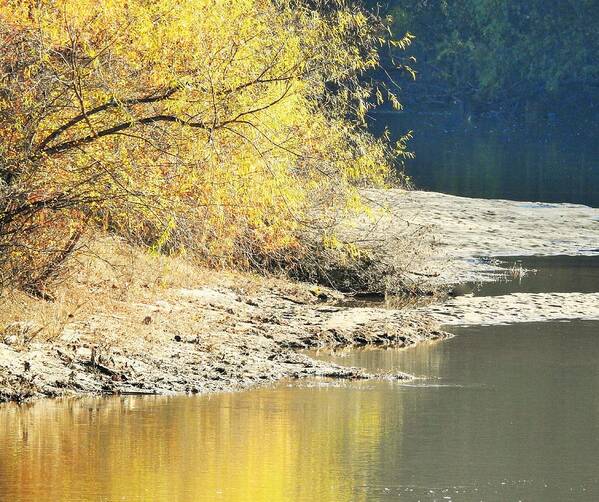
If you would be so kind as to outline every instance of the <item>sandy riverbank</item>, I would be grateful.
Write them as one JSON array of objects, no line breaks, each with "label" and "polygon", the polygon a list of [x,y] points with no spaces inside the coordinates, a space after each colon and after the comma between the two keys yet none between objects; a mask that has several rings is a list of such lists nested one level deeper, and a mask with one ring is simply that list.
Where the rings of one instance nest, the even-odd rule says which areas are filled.
[{"label": "sandy riverbank", "polygon": [[357,368],[348,368],[316,360],[301,353],[300,349],[323,347],[341,347],[370,345],[404,347],[427,340],[442,339],[448,337],[430,317],[414,313],[374,308],[352,309],[332,306],[338,299],[336,293],[278,280],[276,286],[266,279],[263,285],[248,295],[234,286],[206,284],[196,289],[175,289],[163,292],[160,298],[151,303],[127,304],[114,314],[98,314],[66,326],[61,335],[50,341],[36,340],[27,342],[27,324],[15,325],[0,344],[0,400],[17,400],[45,396],[112,393],[199,393],[241,389],[282,379],[315,376],[356,379],[371,378],[409,379],[404,373],[373,375]]},{"label": "sandy riverbank", "polygon": [[390,208],[393,214],[380,220],[378,231],[399,235],[407,235],[419,226],[428,230],[422,233],[432,251],[421,271],[434,275],[430,280],[437,284],[451,284],[476,281],[494,280],[500,269],[492,263],[479,259],[510,256],[599,255],[599,209],[575,204],[557,204],[490,199],[467,198],[434,192],[391,190],[371,190],[364,193],[375,204]]},{"label": "sandy riverbank", "polygon": [[[426,233],[432,253],[422,265],[422,270],[430,276],[427,280],[435,285],[444,285],[505,279],[511,273],[492,260],[497,257],[520,256],[588,256],[599,255],[599,209],[575,204],[558,204],[458,197],[434,192],[389,190],[385,192],[375,191],[367,193],[374,202],[388,206],[397,217],[381,221],[380,228],[401,235],[416,227],[427,227]],[[599,293],[559,293],[548,291],[543,293],[516,293],[491,297],[459,296],[438,304],[421,307],[417,311],[438,321],[444,325],[502,324],[524,322],[586,319],[599,321]]]},{"label": "sandy riverbank", "polygon": [[[0,340],[0,400],[20,400],[35,397],[103,393],[197,393],[241,389],[282,379],[318,376],[345,378],[410,378],[406,374],[371,375],[360,369],[343,367],[316,360],[302,353],[300,349],[373,345],[403,347],[450,336],[441,330],[440,324],[502,323],[557,319],[598,319],[598,294],[521,294],[482,298],[462,297],[440,304],[404,310],[369,307],[338,307],[341,294],[290,281],[251,278],[252,288],[245,288],[243,275],[214,276],[182,287],[160,288],[157,293],[114,303],[111,309],[100,309],[66,323],[52,339],[35,338],[36,327],[25,321],[6,327]],[[393,190],[365,192],[375,202],[390,207],[393,214],[382,218],[375,232],[405,235],[420,227],[432,252],[416,264],[418,277],[439,286],[474,280],[488,280],[496,276],[497,266],[478,260],[480,256],[594,254],[599,246],[599,210],[570,204],[542,204],[495,200],[469,199],[434,193]],[[373,231],[358,222],[351,231]]]}]

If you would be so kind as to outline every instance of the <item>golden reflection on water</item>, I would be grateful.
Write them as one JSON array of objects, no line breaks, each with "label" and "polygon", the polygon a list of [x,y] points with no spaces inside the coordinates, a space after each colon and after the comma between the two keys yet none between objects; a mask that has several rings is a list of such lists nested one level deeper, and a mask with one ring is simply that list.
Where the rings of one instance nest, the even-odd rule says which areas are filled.
[{"label": "golden reflection on water", "polygon": [[396,399],[392,411],[385,412],[385,397],[390,385],[361,383],[329,388],[280,386],[276,388],[204,397],[121,397],[102,399],[45,400],[22,406],[10,404],[0,407],[0,501],[135,500],[158,501],[234,500],[239,501],[340,500],[366,501],[362,487],[367,484],[377,460],[385,429],[392,427],[396,434],[402,425]]},{"label": "golden reflection on water", "polygon": [[0,405],[0,502],[48,501],[284,501],[301,502],[415,500],[533,500],[548,502],[599,500],[599,480],[596,461],[599,448],[599,350],[597,322],[572,323],[544,323],[461,329],[458,336],[442,343],[428,344],[402,351],[357,351],[333,356],[340,362],[385,370],[401,370],[428,377],[408,385],[386,381],[346,382],[303,382],[245,392],[199,397],[126,397],[40,401],[26,406]]}]

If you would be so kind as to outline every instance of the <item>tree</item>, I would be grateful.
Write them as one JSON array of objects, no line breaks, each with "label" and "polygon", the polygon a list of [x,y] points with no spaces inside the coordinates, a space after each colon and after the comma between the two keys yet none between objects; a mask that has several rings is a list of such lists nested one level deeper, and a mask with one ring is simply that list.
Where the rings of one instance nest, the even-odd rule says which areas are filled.
[{"label": "tree", "polygon": [[[361,75],[379,65],[378,49],[389,42],[386,21],[344,1],[311,3],[295,0],[142,0],[97,2],[93,0],[12,0],[0,7],[0,257],[0,284],[16,283],[37,292],[74,248],[80,236],[91,227],[102,227],[160,251],[187,251],[215,263],[257,263],[278,253],[298,255],[301,229],[314,228],[328,209],[347,208],[356,199],[352,186],[361,183],[382,183],[388,175],[395,148],[366,134],[364,123],[365,112],[385,96],[397,102],[393,93],[382,84],[361,80]],[[314,205],[319,204],[319,217],[315,216]]]},{"label": "tree", "polygon": [[411,92],[425,101],[462,101],[481,111],[501,109],[523,111],[529,106],[542,106],[555,111],[564,101],[574,98],[590,103],[599,85],[599,67],[595,56],[599,49],[599,11],[596,0],[569,1],[557,0],[531,0],[523,3],[506,0],[466,0],[462,1],[390,0],[386,4],[387,12],[394,17],[394,30],[400,32],[408,29],[417,36],[412,52],[417,58],[421,77]]}]

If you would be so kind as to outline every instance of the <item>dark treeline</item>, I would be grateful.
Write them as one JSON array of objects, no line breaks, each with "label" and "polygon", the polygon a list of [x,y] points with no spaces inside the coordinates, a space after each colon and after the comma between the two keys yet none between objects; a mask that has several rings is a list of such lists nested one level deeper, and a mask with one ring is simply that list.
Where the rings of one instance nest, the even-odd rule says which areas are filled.
[{"label": "dark treeline", "polygon": [[599,0],[387,0],[382,3],[368,0],[370,6],[392,16],[395,33],[400,35],[408,31],[417,36],[410,51],[417,61],[413,64],[419,75],[416,85],[404,86],[404,100],[412,101],[430,110],[437,106],[457,105],[466,115],[501,111],[525,116],[558,113],[562,110],[589,110],[599,96]]}]

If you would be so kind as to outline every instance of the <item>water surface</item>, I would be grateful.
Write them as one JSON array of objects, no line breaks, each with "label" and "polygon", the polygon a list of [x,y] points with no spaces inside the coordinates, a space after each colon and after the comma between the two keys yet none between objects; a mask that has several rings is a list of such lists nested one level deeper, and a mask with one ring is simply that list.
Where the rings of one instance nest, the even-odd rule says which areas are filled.
[{"label": "water surface", "polygon": [[498,296],[513,293],[542,293],[546,292],[565,293],[591,293],[599,290],[599,254],[589,256],[543,256],[499,257],[492,260],[506,271],[501,273],[499,281],[491,282],[462,284],[455,287],[453,292],[457,295],[470,294],[477,296]]},{"label": "water surface", "polygon": [[463,196],[549,202],[570,202],[599,208],[599,121],[584,127],[574,121],[567,123],[543,121],[526,125],[515,125],[497,118],[460,120],[446,114],[395,113],[373,113],[371,124],[375,133],[380,133],[386,126],[396,137],[411,129],[415,132],[409,148],[416,152],[416,158],[406,163],[406,170],[419,188]]},{"label": "water surface", "polygon": [[104,399],[46,400],[21,407],[10,405],[0,406],[0,501],[140,500],[147,501],[262,501],[527,500],[536,501],[595,500],[599,499],[599,364],[598,323],[582,322],[523,324],[512,326],[457,328],[455,339],[404,350],[351,351],[333,356],[339,362],[376,369],[403,370],[423,377],[408,385],[384,381],[353,383],[320,381],[204,397],[119,397]]}]

